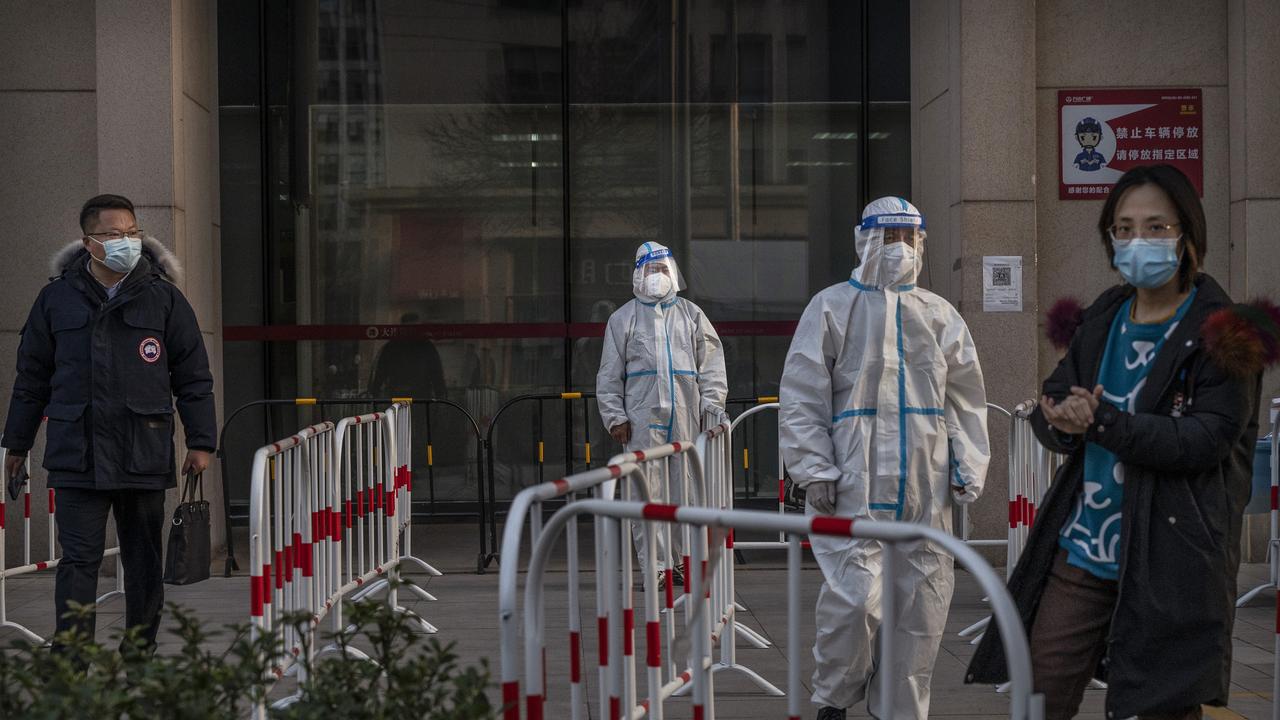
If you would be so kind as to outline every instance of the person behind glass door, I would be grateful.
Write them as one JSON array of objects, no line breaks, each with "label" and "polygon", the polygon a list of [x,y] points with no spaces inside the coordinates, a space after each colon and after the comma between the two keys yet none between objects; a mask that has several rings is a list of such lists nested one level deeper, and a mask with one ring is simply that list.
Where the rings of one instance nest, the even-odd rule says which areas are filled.
[{"label": "person behind glass door", "polygon": [[[369,388],[370,393],[376,398],[411,397],[417,399],[446,398],[447,393],[442,362],[434,343],[424,335],[390,339],[382,348],[376,360]],[[417,313],[402,314],[400,321],[401,326],[417,324],[420,319]]]}]

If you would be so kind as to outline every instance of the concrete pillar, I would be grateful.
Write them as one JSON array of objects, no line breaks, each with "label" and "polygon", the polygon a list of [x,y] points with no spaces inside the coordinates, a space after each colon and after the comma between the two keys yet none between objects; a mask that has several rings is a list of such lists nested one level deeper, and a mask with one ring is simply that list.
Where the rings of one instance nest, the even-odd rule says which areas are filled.
[{"label": "concrete pillar", "polygon": [[[208,0],[100,0],[97,5],[98,182],[102,191],[123,194],[136,203],[140,224],[177,254],[186,271],[178,284],[194,309],[203,332],[215,378],[220,418],[222,381],[217,116],[216,6]],[[221,513],[221,482],[216,463],[205,476],[205,495],[214,508],[214,547],[226,542]],[[178,431],[179,463],[187,451]]]},{"label": "concrete pillar", "polygon": [[[926,215],[929,226],[926,249],[933,271],[935,289],[959,308],[975,338],[986,378],[989,401],[1008,408],[1035,394],[1039,382],[1034,353],[1036,330],[1035,215],[1035,5],[1019,0],[983,0],[960,2],[934,0],[912,3],[913,165],[913,198]],[[1024,311],[1017,313],[984,313],[982,309],[982,257],[990,255],[1023,256]],[[986,488],[989,497],[1002,498],[1007,493],[1007,420],[993,415],[990,422],[994,457]],[[971,515],[977,537],[1001,537],[1007,516],[1007,508],[997,500],[978,504]]]},{"label": "concrete pillar", "polygon": [[[1230,273],[1229,282],[1231,295],[1239,301],[1263,296],[1280,302],[1280,247],[1277,243],[1280,214],[1280,137],[1274,121],[1280,113],[1280,31],[1280,6],[1264,0],[1230,0],[1227,15],[1228,37],[1227,69],[1229,86],[1230,167],[1229,178]],[[1245,561],[1265,561],[1269,521],[1266,515],[1246,515],[1247,538]],[[1264,374],[1262,407],[1260,411],[1261,434],[1267,433],[1269,400],[1280,395],[1280,368]]]},{"label": "concrete pillar", "polygon": [[[20,330],[37,293],[50,277],[49,257],[64,245],[79,238],[78,211],[86,199],[102,191],[128,195],[137,205],[141,225],[175,251],[187,269],[180,286],[197,312],[213,365],[216,391],[221,392],[221,313],[218,220],[215,7],[209,0],[70,0],[54,3],[0,2],[0,97],[7,115],[0,127],[0,163],[10,181],[0,185],[0,252],[7,260],[0,312],[0,405],[7,409]],[[44,449],[42,439],[33,450],[36,511],[33,537],[40,538],[32,558],[45,558],[44,474],[37,466]],[[20,558],[21,507],[9,502],[7,524],[11,530],[6,556],[10,564]],[[220,510],[221,483],[215,468],[206,478],[206,496]],[[215,512],[214,545],[225,542],[220,512]],[[179,432],[179,457],[186,455]]]},{"label": "concrete pillar", "polygon": [[[53,3],[0,2],[0,103],[5,109],[5,119],[0,124],[0,165],[7,177],[0,190],[0,252],[5,259],[4,282],[0,288],[0,405],[6,413],[12,389],[19,334],[38,291],[49,281],[51,255],[79,236],[78,213],[83,202],[97,192],[96,88],[94,3],[90,0]],[[37,461],[34,484],[35,518],[33,559],[47,559],[43,472],[38,469],[38,459],[43,456],[43,436],[41,432],[31,456]],[[22,502],[11,503],[5,495],[8,533],[6,547],[7,565],[21,562]]]},{"label": "concrete pillar", "polygon": [[[1280,26],[1280,8],[1264,0],[1137,0],[1130,2],[1038,0],[1034,3],[997,0],[918,0],[912,3],[913,188],[916,202],[930,219],[928,247],[935,290],[960,307],[979,345],[992,401],[1007,405],[1038,393],[1039,384],[1056,363],[1059,355],[1042,336],[1042,315],[1057,299],[1070,295],[1087,303],[1119,278],[1107,264],[1096,226],[1103,201],[1063,201],[1058,198],[1059,169],[1057,91],[1071,88],[1200,87],[1204,100],[1204,203],[1209,233],[1205,267],[1239,299],[1260,295],[1280,297],[1280,251],[1272,239],[1280,222],[1280,148],[1272,120],[1280,109],[1280,49],[1275,28]],[[981,256],[995,254],[1024,255],[1024,314],[984,314],[981,309]],[[995,461],[987,492],[1003,495],[1003,424],[992,421]],[[1001,533],[999,503],[987,502],[978,527],[983,537]],[[1280,372],[1266,377],[1266,395],[1280,394]]]},{"label": "concrete pillar", "polygon": [[[1087,303],[1121,279],[1108,264],[1096,226],[1104,200],[1060,200],[1057,98],[1059,88],[1190,87],[1202,89],[1204,134],[1204,205],[1208,232],[1205,270],[1227,287],[1230,251],[1227,216],[1228,135],[1226,45],[1226,12],[1220,3],[1206,3],[1199,0],[1141,0],[1132,3],[1082,2],[1040,0],[1037,4],[1037,96],[1038,138],[1037,247],[1041,316],[1056,300],[1069,295]],[[1047,341],[1040,342],[1040,374],[1047,375],[1060,357]]]},{"label": "concrete pillar", "polygon": [[[1280,113],[1280,5],[1264,0],[1231,0],[1228,13],[1229,47],[1228,53],[1230,146],[1230,288],[1233,296],[1240,301],[1262,295],[1280,303],[1280,193],[1280,135],[1274,122]],[[1265,398],[1280,396],[1280,370],[1274,369],[1263,378]]]}]

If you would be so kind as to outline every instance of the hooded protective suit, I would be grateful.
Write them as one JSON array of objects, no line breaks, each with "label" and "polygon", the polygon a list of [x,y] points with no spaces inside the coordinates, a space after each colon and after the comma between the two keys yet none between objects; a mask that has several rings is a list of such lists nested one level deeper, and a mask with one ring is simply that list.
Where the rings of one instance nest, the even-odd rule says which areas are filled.
[{"label": "hooded protective suit", "polygon": [[[944,299],[916,286],[924,219],[912,204],[891,196],[868,204],[856,234],[859,263],[848,282],[827,288],[814,297],[803,314],[787,356],[780,391],[780,441],[788,469],[799,486],[834,482],[836,515],[913,522],[949,530],[953,501],[970,502],[980,494],[990,459],[983,378],[971,336],[960,314]],[[825,577],[816,608],[814,703],[847,709],[871,693],[870,712],[879,707],[878,686],[872,682],[881,612],[879,578],[886,547],[877,541],[814,536],[811,545]],[[924,718],[928,716],[930,680],[953,589],[953,558],[932,546],[918,543],[898,546],[895,645],[895,718]],[[886,233],[910,235],[908,241],[885,244]]]},{"label": "hooded protective suit", "polygon": [[[676,295],[685,288],[676,263],[666,247],[649,241],[637,249],[633,275],[633,298],[608,318],[597,381],[597,403],[606,430],[630,422],[631,436],[626,450],[642,450],[676,440],[690,440],[705,427],[727,418],[724,409],[727,392],[725,364],[720,340],[712,325],[697,305]],[[680,456],[668,462],[670,494],[665,487],[668,478],[651,476],[647,478],[650,497],[655,501],[682,502],[682,487],[688,475]],[[668,548],[665,539],[660,538],[656,568],[667,569],[668,549],[678,558],[684,548]],[[638,523],[634,537],[641,567],[646,567],[645,548]]]}]

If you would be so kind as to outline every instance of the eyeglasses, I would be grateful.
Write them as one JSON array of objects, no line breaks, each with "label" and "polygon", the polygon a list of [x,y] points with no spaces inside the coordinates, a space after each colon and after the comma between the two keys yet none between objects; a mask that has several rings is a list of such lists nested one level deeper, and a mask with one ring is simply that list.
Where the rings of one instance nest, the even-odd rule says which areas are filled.
[{"label": "eyeglasses", "polygon": [[1126,223],[1117,223],[1108,228],[1108,233],[1113,241],[1125,242],[1139,236],[1154,239],[1174,239],[1180,235],[1175,229],[1180,227],[1179,223],[1168,224],[1164,223],[1150,223],[1142,225],[1137,225]]},{"label": "eyeglasses", "polygon": [[141,227],[136,229],[128,231],[112,231],[96,233],[87,233],[87,236],[97,239],[102,237],[106,240],[118,240],[127,237],[141,237],[144,231]]}]

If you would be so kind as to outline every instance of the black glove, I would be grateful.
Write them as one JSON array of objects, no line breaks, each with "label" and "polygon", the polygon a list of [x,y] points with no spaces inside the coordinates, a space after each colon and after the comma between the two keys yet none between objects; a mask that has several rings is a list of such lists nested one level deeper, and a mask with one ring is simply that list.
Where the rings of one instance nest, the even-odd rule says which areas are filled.
[{"label": "black glove", "polygon": [[7,488],[8,494],[11,500],[15,501],[23,487],[27,484],[29,477],[25,462],[18,467],[16,472],[7,479]]}]

